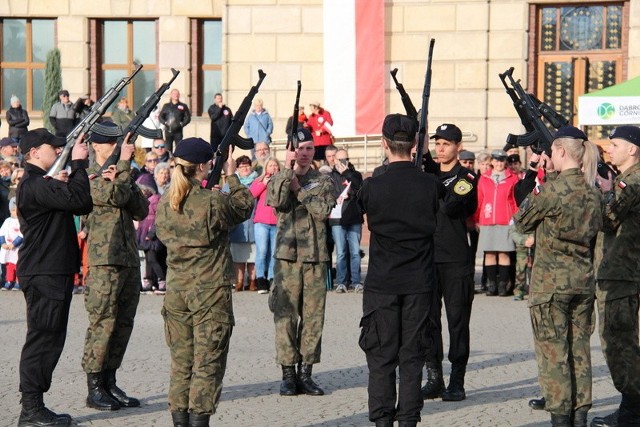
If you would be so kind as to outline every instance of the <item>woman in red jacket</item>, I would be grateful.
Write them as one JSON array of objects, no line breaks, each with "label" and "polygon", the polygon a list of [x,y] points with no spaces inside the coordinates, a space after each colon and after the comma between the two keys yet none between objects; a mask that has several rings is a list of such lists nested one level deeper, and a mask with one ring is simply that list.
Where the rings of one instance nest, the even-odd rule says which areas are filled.
[{"label": "woman in red jacket", "polygon": [[330,112],[321,107],[320,102],[316,101],[311,103],[312,113],[308,118],[307,125],[313,135],[315,152],[314,155],[314,160],[325,161],[325,150],[327,146],[332,144],[332,131],[333,121]]},{"label": "woman in red jacket", "polygon": [[502,150],[494,150],[491,154],[492,169],[488,170],[480,176],[477,189],[478,203],[475,218],[480,230],[478,250],[484,251],[484,259],[487,277],[487,295],[492,296],[498,295],[507,296],[507,287],[509,279],[510,261],[509,253],[515,250],[514,244],[508,233],[508,226],[517,209],[514,193],[514,188],[519,179],[506,166],[507,154]]}]

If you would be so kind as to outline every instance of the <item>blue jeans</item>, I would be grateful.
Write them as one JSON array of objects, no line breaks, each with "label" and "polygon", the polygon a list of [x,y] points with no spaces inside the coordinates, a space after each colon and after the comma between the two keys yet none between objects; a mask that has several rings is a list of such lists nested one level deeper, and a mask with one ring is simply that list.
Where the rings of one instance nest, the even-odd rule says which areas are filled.
[{"label": "blue jeans", "polygon": [[276,225],[271,225],[260,223],[254,223],[254,231],[256,250],[256,258],[255,262],[256,274],[256,278],[265,278],[265,272],[268,267],[267,279],[271,279],[274,277],[274,273],[276,236]]},{"label": "blue jeans", "polygon": [[[335,243],[336,255],[336,284],[346,284],[347,268],[347,262],[349,262],[352,285],[361,284],[360,255],[360,243],[362,231],[362,224],[354,224],[350,225],[331,225],[333,239]],[[347,249],[349,257],[347,261]]]}]

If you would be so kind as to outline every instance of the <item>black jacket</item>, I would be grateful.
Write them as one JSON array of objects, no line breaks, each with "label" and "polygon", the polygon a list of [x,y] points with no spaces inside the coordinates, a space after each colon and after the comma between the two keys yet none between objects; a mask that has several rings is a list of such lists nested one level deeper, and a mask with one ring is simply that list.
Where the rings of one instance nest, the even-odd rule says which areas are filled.
[{"label": "black jacket", "polygon": [[167,102],[162,108],[159,115],[159,122],[164,125],[167,132],[172,133],[178,133],[191,121],[191,114],[187,105],[181,102],[174,104],[171,102]]},{"label": "black jacket", "polygon": [[20,107],[16,109],[12,107],[7,110],[6,115],[6,119],[9,125],[9,131],[8,136],[12,138],[20,138],[27,133],[30,120],[27,111]]},{"label": "black jacket", "polygon": [[208,109],[208,114],[211,120],[210,131],[210,142],[215,151],[217,148],[231,124],[233,117],[232,111],[225,105],[219,108],[217,104],[212,104]]},{"label": "black jacket", "polygon": [[436,215],[438,207],[438,182],[432,175],[422,173],[411,161],[390,163],[383,174],[365,180],[358,195],[359,201],[367,215],[368,226],[371,231],[369,253],[369,268],[365,283],[366,291],[388,294],[406,294],[425,293],[434,289],[435,281],[434,250],[434,234],[436,230]]},{"label": "black jacket", "polygon": [[440,166],[432,160],[431,155],[427,153],[425,167],[425,172],[433,174],[439,179],[441,187],[441,198],[439,202],[438,219],[438,225],[435,237],[436,252],[435,263],[459,263],[473,266],[473,258],[467,236],[466,219],[475,213],[477,202],[476,175],[470,170],[457,163],[452,170],[445,172],[440,171]]},{"label": "black jacket", "polygon": [[329,225],[344,225],[363,224],[363,215],[361,207],[357,201],[357,194],[361,187],[363,181],[362,174],[356,170],[350,162],[347,169],[341,175],[334,167],[330,175],[334,185],[334,194],[337,199],[346,187],[349,181],[351,184],[348,194],[348,198],[344,200],[342,207],[340,219],[329,219]]},{"label": "black jacket", "polygon": [[73,275],[79,270],[80,258],[76,230],[73,215],[85,215],[90,213],[93,207],[85,161],[71,161],[71,170],[68,183],[44,178],[45,171],[34,165],[26,163],[24,175],[17,188],[17,205],[21,231],[24,237],[17,266],[17,276],[48,275]]}]

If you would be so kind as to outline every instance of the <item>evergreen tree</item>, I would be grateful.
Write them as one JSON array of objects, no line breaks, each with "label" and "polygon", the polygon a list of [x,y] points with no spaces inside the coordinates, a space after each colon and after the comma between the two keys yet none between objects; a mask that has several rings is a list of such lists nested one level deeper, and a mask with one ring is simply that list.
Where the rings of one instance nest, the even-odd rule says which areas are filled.
[{"label": "evergreen tree", "polygon": [[58,92],[62,89],[61,74],[61,56],[58,48],[54,48],[48,52],[46,57],[45,72],[44,92],[42,109],[43,115],[43,124],[49,131],[55,134],[55,130],[49,120],[49,115],[51,108],[59,99]]}]

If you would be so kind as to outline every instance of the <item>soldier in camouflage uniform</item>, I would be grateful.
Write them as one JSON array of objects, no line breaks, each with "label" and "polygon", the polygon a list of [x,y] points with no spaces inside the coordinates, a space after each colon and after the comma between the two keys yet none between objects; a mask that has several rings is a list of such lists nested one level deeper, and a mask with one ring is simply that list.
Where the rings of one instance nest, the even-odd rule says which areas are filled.
[{"label": "soldier in camouflage uniform", "polygon": [[113,152],[116,146],[116,140],[93,133],[91,139],[96,154],[95,162],[86,170],[91,178],[90,187],[94,207],[86,222],[88,230],[88,256],[89,272],[85,294],[85,307],[88,313],[89,323],[85,339],[82,367],[87,374],[88,393],[87,406],[101,410],[116,410],[122,407],[136,407],[141,404],[137,399],[127,396],[116,384],[116,370],[120,367],[131,335],[140,294],[141,279],[139,258],[133,221],[147,217],[149,203],[130,176],[130,160],[134,150],[133,144],[127,144],[130,134],[125,138],[117,164],[106,169],[98,176],[101,167]]},{"label": "soldier in camouflage uniform", "polygon": [[640,128],[633,126],[620,126],[613,131],[610,137],[611,141],[608,151],[612,162],[622,172],[614,181],[599,179],[605,202],[603,219],[604,231],[603,258],[597,272],[597,291],[600,338],[603,352],[615,387],[623,395],[619,410],[605,417],[597,417],[592,422],[592,426],[640,426],[640,357],[638,313],[640,300],[640,264],[637,259],[640,248]]},{"label": "soldier in camouflage uniform", "polygon": [[168,250],[167,290],[162,311],[165,323],[165,338],[171,354],[171,373],[168,399],[174,426],[208,426],[210,415],[215,413],[220,397],[234,321],[230,283],[235,279],[228,242],[228,230],[252,216],[253,198],[248,189],[240,183],[234,172],[234,163],[230,156],[225,165],[229,194],[201,188],[200,184],[209,173],[213,151],[209,143],[199,138],[186,138],[178,145],[174,153],[176,164],[170,186],[159,202],[156,221],[157,234]]},{"label": "soldier in camouflage uniform", "polygon": [[[314,153],[313,138],[307,129],[299,129],[297,133],[299,144],[295,152],[288,151],[284,169],[272,177],[268,185],[267,204],[275,208],[278,219],[276,241],[274,288],[271,297],[276,333],[276,361],[282,366],[283,378],[280,388],[280,395],[294,395],[301,393],[312,395],[324,395],[323,390],[316,385],[311,377],[313,364],[320,362],[321,341],[325,309],[326,287],[326,263],[329,259],[326,243],[326,221],[335,203],[332,180],[311,168]],[[297,378],[295,364],[299,364]]]},{"label": "soldier in camouflage uniform", "polygon": [[597,149],[578,128],[567,126],[559,129],[553,142],[551,159],[543,155],[548,174],[547,183],[541,188],[536,188],[521,205],[514,219],[517,231],[521,233],[535,232],[536,252],[532,274],[532,287],[529,302],[540,385],[554,426],[586,426],[587,413],[592,403],[591,389],[592,385],[590,349],[590,336],[594,329],[593,312],[595,281],[592,259],[592,244],[603,223],[600,216],[601,198],[595,184]]}]

